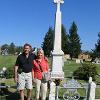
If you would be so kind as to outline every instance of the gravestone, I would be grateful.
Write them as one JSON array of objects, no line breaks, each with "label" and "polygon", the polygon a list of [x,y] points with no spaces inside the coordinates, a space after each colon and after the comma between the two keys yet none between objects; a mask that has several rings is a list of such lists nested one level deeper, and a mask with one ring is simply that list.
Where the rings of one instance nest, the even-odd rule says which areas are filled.
[{"label": "gravestone", "polygon": [[81,63],[81,60],[80,59],[76,59],[76,63],[79,64]]}]

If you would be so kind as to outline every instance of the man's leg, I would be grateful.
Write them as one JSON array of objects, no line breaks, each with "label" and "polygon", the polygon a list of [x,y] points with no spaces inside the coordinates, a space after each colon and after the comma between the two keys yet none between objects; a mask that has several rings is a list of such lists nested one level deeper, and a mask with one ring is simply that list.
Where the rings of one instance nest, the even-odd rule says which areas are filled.
[{"label": "man's leg", "polygon": [[30,71],[28,74],[27,72],[25,76],[26,84],[25,83],[27,90],[27,100],[30,100],[32,96],[32,88],[33,90],[32,81],[32,75]]},{"label": "man's leg", "polygon": [[27,92],[27,100],[30,100],[32,96],[32,89],[28,89]]},{"label": "man's leg", "polygon": [[25,82],[25,78],[23,74],[22,72],[22,74],[18,74],[18,79],[17,88],[20,94],[20,96],[21,100],[24,100],[24,94]]},{"label": "man's leg", "polygon": [[20,96],[21,100],[24,100],[24,90],[20,90]]}]

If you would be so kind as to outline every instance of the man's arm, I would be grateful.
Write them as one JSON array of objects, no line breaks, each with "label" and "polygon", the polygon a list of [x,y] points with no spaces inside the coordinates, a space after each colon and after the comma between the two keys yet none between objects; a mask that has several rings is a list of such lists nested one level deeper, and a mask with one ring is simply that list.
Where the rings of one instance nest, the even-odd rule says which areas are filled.
[{"label": "man's arm", "polygon": [[14,72],[14,81],[17,82],[18,78],[18,68],[20,65],[20,57],[18,55],[16,62],[15,61]]},{"label": "man's arm", "polygon": [[14,66],[14,81],[17,82],[18,80],[18,76],[17,69],[18,71],[18,66]]}]

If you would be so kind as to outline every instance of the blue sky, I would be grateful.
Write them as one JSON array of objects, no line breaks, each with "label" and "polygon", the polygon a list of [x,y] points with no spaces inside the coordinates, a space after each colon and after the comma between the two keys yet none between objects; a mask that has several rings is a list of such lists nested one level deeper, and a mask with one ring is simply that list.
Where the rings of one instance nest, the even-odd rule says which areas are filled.
[{"label": "blue sky", "polygon": [[[17,45],[22,45],[27,42],[31,44],[34,47],[40,47],[46,32],[47,32],[49,27],[51,26],[54,27],[55,15],[56,10],[56,6],[53,2],[53,0],[0,0],[0,45],[5,44],[5,43],[9,44],[12,42],[13,42]],[[78,33],[80,37],[82,43],[82,49],[85,50],[89,50],[93,49],[96,42],[97,42],[98,36],[98,32],[100,32],[100,0],[65,0],[63,5],[61,6],[62,16],[62,23],[63,23],[65,27],[67,32],[68,32],[71,25],[74,20],[78,27]]]}]

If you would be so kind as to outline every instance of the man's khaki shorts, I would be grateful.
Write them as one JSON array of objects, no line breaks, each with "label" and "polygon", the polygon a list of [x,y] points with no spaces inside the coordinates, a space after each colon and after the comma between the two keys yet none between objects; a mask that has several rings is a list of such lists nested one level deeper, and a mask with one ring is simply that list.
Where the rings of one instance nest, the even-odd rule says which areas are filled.
[{"label": "man's khaki shorts", "polygon": [[18,90],[22,90],[26,88],[28,89],[32,89],[33,88],[32,85],[32,73],[31,72],[27,73],[22,72],[21,74],[18,74],[18,79],[17,88]]}]

